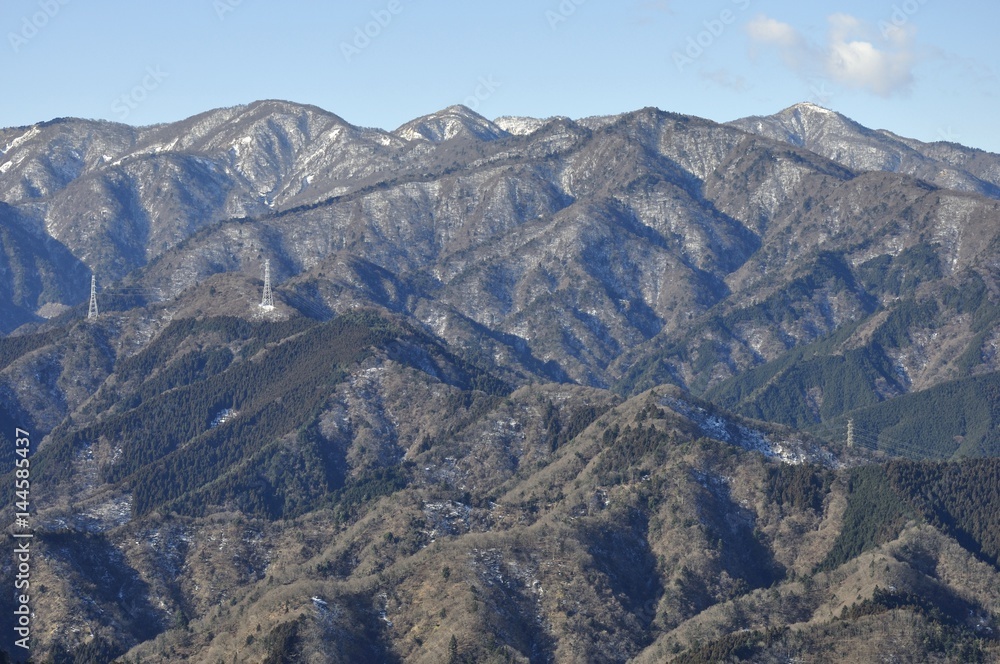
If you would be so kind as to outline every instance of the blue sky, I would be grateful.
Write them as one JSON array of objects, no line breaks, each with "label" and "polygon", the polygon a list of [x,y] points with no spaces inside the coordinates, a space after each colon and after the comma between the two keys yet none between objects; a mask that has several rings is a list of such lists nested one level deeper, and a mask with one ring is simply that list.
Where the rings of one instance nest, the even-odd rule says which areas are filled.
[{"label": "blue sky", "polygon": [[360,125],[392,129],[412,118],[462,102],[485,115],[582,116],[618,113],[648,106],[725,121],[749,115],[774,113],[798,101],[814,101],[868,125],[926,141],[950,140],[1000,153],[1000,132],[997,128],[1000,2],[927,0],[846,0],[803,3],[784,0],[508,0],[504,2],[389,0],[326,2],[315,0],[5,0],[0,6],[0,80],[3,84],[0,126],[24,125],[65,115],[146,124],[177,120],[208,109],[272,97],[315,104]]}]

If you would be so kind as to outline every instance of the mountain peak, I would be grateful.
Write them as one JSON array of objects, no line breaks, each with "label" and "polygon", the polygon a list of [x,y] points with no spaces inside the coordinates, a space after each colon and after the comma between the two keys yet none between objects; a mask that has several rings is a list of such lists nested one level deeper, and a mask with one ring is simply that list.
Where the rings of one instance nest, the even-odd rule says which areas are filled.
[{"label": "mountain peak", "polygon": [[[991,588],[1000,585],[1000,495],[966,490],[1000,484],[1000,423],[992,416],[1000,383],[999,335],[1000,157],[901,141],[809,103],[728,125],[650,108],[577,120],[551,119],[530,135],[531,118],[485,120],[474,101],[413,120],[394,133],[339,123],[314,107],[266,100],[144,130],[73,119],[0,134],[0,472],[7,477],[28,460],[23,429],[39,442],[29,466],[47,486],[33,518],[39,587],[36,659],[77,661],[208,661],[239,648],[239,661],[299,661],[339,643],[333,661],[490,661],[664,661],[722,661],[740,651],[806,659],[836,650],[844,661],[871,661],[873,647],[890,640],[900,660],[941,661],[940,629],[968,661],[996,659],[1000,641]],[[963,458],[962,466],[884,460],[881,452],[918,459]],[[17,507],[16,486],[1,482],[2,505]],[[805,640],[793,628],[806,620],[816,627]],[[971,570],[927,580],[926,570]],[[0,567],[0,584],[14,583],[10,564]]]},{"label": "mountain peak", "polygon": [[295,115],[310,115],[329,118],[342,124],[349,124],[346,120],[332,112],[312,104],[308,104],[278,99],[261,99],[242,106],[243,113],[271,113]]},{"label": "mountain peak", "polygon": [[486,119],[464,104],[454,104],[443,109],[437,113],[432,115],[450,114],[455,115],[459,115],[470,118],[477,119]]},{"label": "mountain peak", "polygon": [[808,148],[826,137],[836,135],[840,141],[849,136],[869,136],[873,131],[836,112],[811,102],[799,102],[773,115],[747,117],[728,123],[746,131],[798,146]]},{"label": "mountain peak", "polygon": [[781,115],[790,112],[806,112],[839,116],[840,114],[832,110],[811,102],[806,101],[795,104],[781,112],[777,115]]},{"label": "mountain peak", "polygon": [[452,105],[440,111],[413,120],[403,125],[392,133],[399,137],[409,141],[425,141],[437,143],[458,138],[464,138],[479,141],[490,141],[509,135],[506,131],[465,105]]}]

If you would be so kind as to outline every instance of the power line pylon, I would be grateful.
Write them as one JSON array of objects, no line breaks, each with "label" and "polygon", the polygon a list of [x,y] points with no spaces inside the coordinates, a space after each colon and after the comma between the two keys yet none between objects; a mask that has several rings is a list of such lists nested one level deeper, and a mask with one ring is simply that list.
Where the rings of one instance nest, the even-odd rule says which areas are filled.
[{"label": "power line pylon", "polygon": [[852,449],[855,445],[854,432],[854,419],[849,419],[847,423],[847,447]]},{"label": "power line pylon", "polygon": [[96,296],[96,275],[92,274],[90,298],[88,314],[88,320],[92,320],[98,318],[98,308]]},{"label": "power line pylon", "polygon": [[265,259],[265,268],[264,285],[262,301],[260,307],[266,311],[270,311],[274,309],[270,275],[270,261]]}]

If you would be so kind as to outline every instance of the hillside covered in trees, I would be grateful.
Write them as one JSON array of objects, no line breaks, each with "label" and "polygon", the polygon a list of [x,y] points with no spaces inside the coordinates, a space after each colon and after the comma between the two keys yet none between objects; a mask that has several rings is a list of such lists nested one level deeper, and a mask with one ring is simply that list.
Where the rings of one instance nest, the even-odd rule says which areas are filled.
[{"label": "hillside covered in trees", "polygon": [[[649,108],[604,118],[490,121],[461,106],[415,120],[395,131],[360,128],[315,107],[272,101],[210,111],[182,122],[141,128],[66,118],[0,134],[0,339],[0,504],[14,514],[17,474],[31,460],[33,654],[37,662],[304,662],[361,663],[838,661],[988,662],[1000,660],[1000,356],[999,163],[995,155],[876,133],[807,103],[773,116],[723,124]],[[0,562],[0,585],[12,588],[17,571],[10,558]],[[100,308],[91,318],[86,287],[93,276]],[[260,307],[265,263],[274,307]],[[15,596],[0,592],[0,612],[13,616]],[[30,452],[18,453],[16,430],[29,431]],[[18,653],[6,629],[0,650]]]}]

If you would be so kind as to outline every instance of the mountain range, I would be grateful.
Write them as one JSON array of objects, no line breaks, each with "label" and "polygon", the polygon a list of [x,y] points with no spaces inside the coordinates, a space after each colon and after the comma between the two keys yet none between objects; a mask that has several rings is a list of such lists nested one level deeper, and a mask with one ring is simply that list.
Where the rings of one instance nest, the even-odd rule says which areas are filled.
[{"label": "mountain range", "polygon": [[[1000,433],[1000,226],[1000,156],[950,143],[924,143],[866,127],[813,103],[725,124],[651,109],[587,119],[485,118],[460,105],[411,121],[394,131],[356,127],[322,108],[264,100],[150,128],[66,118],[0,131],[0,432],[0,472],[13,471],[13,429],[31,431],[39,549],[36,644],[52,661],[668,661],[771,661],[839,651],[839,661],[869,661],[890,647],[914,661],[988,661],[1000,651],[994,637],[999,546],[992,533]],[[260,308],[264,261],[269,262],[276,309]],[[100,314],[87,320],[92,275]]]}]

